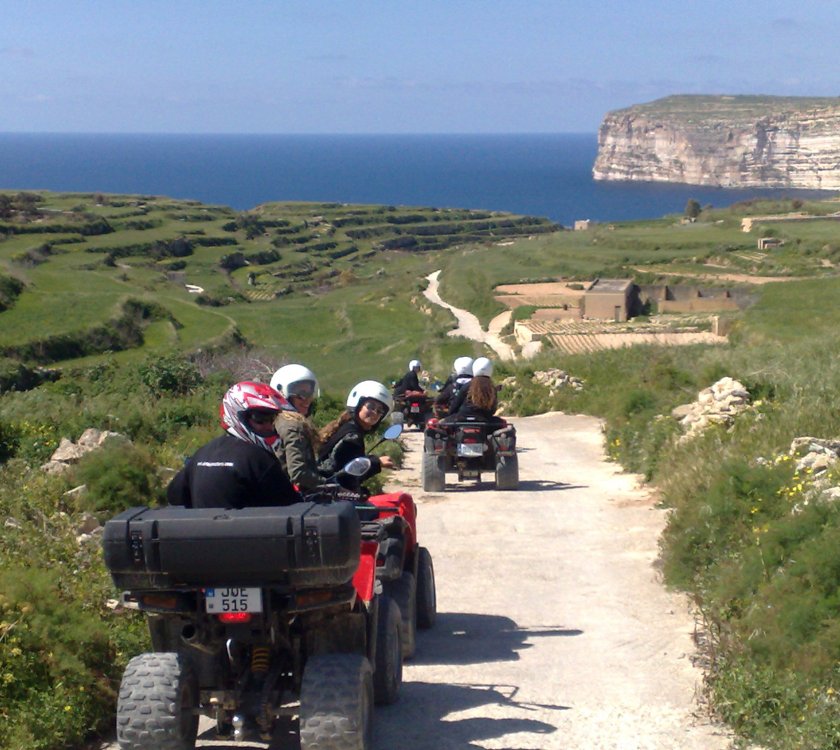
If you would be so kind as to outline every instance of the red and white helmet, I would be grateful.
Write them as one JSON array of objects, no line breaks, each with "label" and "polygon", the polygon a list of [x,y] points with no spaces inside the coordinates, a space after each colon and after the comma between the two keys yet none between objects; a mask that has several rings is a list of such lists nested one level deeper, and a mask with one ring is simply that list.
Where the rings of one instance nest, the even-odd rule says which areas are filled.
[{"label": "red and white helmet", "polygon": [[272,446],[278,439],[277,433],[266,437],[255,434],[248,423],[248,412],[252,410],[279,412],[293,409],[287,400],[275,390],[266,384],[248,381],[243,381],[232,386],[225,394],[222,400],[220,414],[222,427],[233,436],[273,452]]}]

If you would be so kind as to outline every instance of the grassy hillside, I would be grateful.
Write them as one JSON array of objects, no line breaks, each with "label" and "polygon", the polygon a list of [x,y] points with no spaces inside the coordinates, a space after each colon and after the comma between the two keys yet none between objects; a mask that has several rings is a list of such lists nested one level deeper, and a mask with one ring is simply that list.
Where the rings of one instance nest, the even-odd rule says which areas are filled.
[{"label": "grassy hillside", "polygon": [[476,242],[488,243],[557,230],[546,220],[492,212],[302,203],[267,204],[239,214],[227,208],[150,196],[113,196],[87,194],[9,193],[0,195],[0,277],[17,286],[0,309],[0,355],[32,365],[71,366],[93,364],[104,354],[123,363],[174,348],[184,352],[256,342],[276,358],[298,357],[340,374],[342,388],[365,371],[423,354],[435,330],[445,330],[447,317],[437,310],[424,315],[412,301],[445,248]]}]

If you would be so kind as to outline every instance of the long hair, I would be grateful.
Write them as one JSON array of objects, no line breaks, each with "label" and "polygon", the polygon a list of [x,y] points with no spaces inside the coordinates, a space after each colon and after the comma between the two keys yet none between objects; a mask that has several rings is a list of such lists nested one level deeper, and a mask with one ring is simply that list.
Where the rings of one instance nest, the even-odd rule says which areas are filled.
[{"label": "long hair", "polygon": [[354,412],[348,410],[343,412],[340,416],[333,420],[322,428],[318,434],[318,438],[321,446],[325,445],[333,437],[340,427],[349,421],[354,418]]},{"label": "long hair", "polygon": [[275,421],[275,423],[279,420],[286,420],[300,423],[303,429],[305,435],[312,447],[313,452],[317,456],[321,443],[321,439],[316,428],[308,418],[296,411],[290,411],[284,410],[279,413]]},{"label": "long hair", "polygon": [[467,393],[467,398],[475,407],[486,410],[490,412],[495,412],[497,405],[497,394],[496,389],[490,377],[484,376],[474,376],[471,381]]}]

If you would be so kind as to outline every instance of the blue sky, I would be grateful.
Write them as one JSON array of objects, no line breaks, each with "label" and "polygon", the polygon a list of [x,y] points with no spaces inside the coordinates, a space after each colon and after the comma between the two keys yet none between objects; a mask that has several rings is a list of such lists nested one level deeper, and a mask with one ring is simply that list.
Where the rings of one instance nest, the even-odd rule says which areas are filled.
[{"label": "blue sky", "polygon": [[276,0],[108,0],[0,0],[0,132],[316,133],[478,133],[595,132],[607,111],[677,93],[705,93],[840,96],[840,4],[833,0],[808,0],[798,3],[758,0],[659,1],[543,0],[427,0],[409,3],[398,0]]}]

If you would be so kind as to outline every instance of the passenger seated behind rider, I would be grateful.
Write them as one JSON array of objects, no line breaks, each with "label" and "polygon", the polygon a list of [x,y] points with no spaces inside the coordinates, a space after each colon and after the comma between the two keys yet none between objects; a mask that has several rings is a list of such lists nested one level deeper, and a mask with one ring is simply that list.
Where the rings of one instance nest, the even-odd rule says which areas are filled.
[{"label": "passenger seated behind rider", "polygon": [[281,465],[293,483],[302,491],[314,490],[325,481],[318,469],[317,454],[320,444],[317,430],[310,418],[318,391],[318,382],[314,372],[300,364],[288,364],[278,369],[271,378],[271,386],[287,399],[294,408],[294,411],[284,410],[279,413],[274,424],[280,439],[280,445],[277,455]]},{"label": "passenger seated behind rider", "polygon": [[452,407],[456,410],[440,422],[444,424],[449,424],[463,420],[469,416],[492,426],[501,426],[506,423],[503,419],[494,416],[498,405],[497,389],[491,378],[493,369],[491,361],[484,356],[475,360],[473,364],[473,376],[468,386],[453,398]]},{"label": "passenger seated behind rider", "polygon": [[407,396],[420,394],[424,394],[425,392],[419,381],[419,374],[422,368],[421,361],[414,359],[410,361],[408,371],[395,386],[393,392],[394,396]]},{"label": "passenger seated behind rider", "polygon": [[371,466],[368,472],[358,480],[360,483],[378,473],[384,468],[393,468],[393,461],[387,456],[366,455],[365,436],[375,429],[393,407],[393,399],[386,387],[378,382],[369,380],[358,383],[348,394],[346,411],[322,429],[320,434],[321,444],[319,455],[319,470],[326,476],[331,476],[353,459],[364,456],[370,459]]},{"label": "passenger seated behind rider", "polygon": [[276,506],[292,504],[301,500],[273,451],[279,439],[273,424],[279,412],[291,406],[282,396],[266,384],[244,381],[233,385],[223,397],[220,411],[221,425],[225,433],[199,448],[173,478],[167,488],[168,504],[196,508],[239,508],[253,506]]}]

